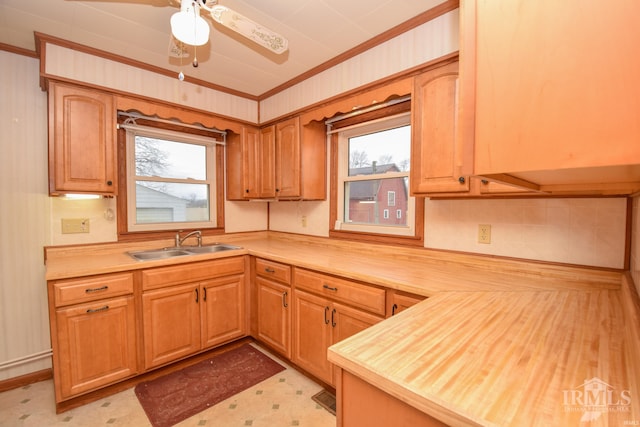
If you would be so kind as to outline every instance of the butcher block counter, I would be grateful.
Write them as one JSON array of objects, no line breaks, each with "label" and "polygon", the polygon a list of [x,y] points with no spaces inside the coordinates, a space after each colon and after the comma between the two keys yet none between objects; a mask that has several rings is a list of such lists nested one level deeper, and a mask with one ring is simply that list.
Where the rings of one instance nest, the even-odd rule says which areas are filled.
[{"label": "butcher block counter", "polygon": [[[198,255],[163,261],[138,262],[126,255],[125,251],[170,246],[171,242],[157,242],[50,248],[45,250],[48,280],[132,270],[244,254],[255,256],[429,297],[419,304],[330,347],[328,358],[345,372],[365,381],[388,396],[449,425],[579,426],[588,417],[593,425],[640,425],[640,326],[638,298],[629,275],[625,273],[443,252],[369,245],[269,232],[221,236],[215,240],[238,245],[243,249],[217,254]],[[338,408],[345,410],[338,387]]]}]

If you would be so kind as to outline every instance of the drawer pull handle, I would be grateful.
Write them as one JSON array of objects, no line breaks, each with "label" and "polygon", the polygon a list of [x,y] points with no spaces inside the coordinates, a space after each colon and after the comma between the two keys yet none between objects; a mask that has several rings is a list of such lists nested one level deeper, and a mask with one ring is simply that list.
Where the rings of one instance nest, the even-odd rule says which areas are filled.
[{"label": "drawer pull handle", "polygon": [[89,288],[85,289],[85,293],[90,293],[95,292],[108,290],[108,286],[106,285],[103,286],[98,288]]},{"label": "drawer pull handle", "polygon": [[198,303],[199,301],[199,291],[197,287],[195,290],[196,299],[195,297],[195,302]]},{"label": "drawer pull handle", "polygon": [[398,307],[398,305],[397,304],[393,304],[392,309],[392,316],[395,315],[396,311]]},{"label": "drawer pull handle", "polygon": [[275,270],[268,267],[265,267],[264,271],[268,273],[275,273]]},{"label": "drawer pull handle", "polygon": [[334,326],[335,328],[336,324],[334,320],[334,316],[336,312],[336,311],[335,307],[332,311],[331,316],[331,324],[333,328]]},{"label": "drawer pull handle", "polygon": [[330,287],[329,285],[325,284],[323,284],[323,288],[331,291],[338,291],[338,288],[336,287]]},{"label": "drawer pull handle", "polygon": [[330,307],[326,306],[324,312],[324,320],[325,324],[329,324],[329,321],[327,317],[327,314],[329,310],[329,308]]},{"label": "drawer pull handle", "polygon": [[90,313],[95,313],[108,310],[109,308],[109,306],[107,305],[104,306],[96,309],[88,309],[87,308],[86,313],[92,314]]},{"label": "drawer pull handle", "polygon": [[207,288],[205,287],[203,287],[203,301],[206,302],[207,298]]},{"label": "drawer pull handle", "polygon": [[285,291],[282,296],[283,302],[283,307],[287,308],[288,306],[287,300],[288,294],[288,293],[289,292]]}]

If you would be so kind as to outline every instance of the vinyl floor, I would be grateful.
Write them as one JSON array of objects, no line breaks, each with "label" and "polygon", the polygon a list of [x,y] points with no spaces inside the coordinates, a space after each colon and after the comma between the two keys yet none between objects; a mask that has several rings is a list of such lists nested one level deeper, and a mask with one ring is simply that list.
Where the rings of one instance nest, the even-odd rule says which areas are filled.
[{"label": "vinyl floor", "polygon": [[[283,371],[252,387],[178,424],[182,427],[190,426],[223,427],[241,426],[268,427],[300,426],[305,427],[335,427],[336,417],[312,400],[312,396],[321,391],[322,387],[297,371],[281,360],[256,346],[287,368]],[[55,426],[73,427],[114,426],[139,427],[151,425],[136,397],[133,388],[60,414],[55,414],[54,392],[52,379],[0,393],[0,427],[32,427]]]}]

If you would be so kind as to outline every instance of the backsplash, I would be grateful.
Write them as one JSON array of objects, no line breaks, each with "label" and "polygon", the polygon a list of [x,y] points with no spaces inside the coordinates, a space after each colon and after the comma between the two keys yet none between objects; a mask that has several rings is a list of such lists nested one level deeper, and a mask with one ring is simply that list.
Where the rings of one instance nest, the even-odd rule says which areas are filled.
[{"label": "backsplash", "polygon": [[[614,268],[624,268],[627,198],[551,198],[545,199],[438,200],[426,200],[425,205],[425,247],[504,256],[536,260]],[[491,244],[478,243],[478,224],[491,224]]]}]

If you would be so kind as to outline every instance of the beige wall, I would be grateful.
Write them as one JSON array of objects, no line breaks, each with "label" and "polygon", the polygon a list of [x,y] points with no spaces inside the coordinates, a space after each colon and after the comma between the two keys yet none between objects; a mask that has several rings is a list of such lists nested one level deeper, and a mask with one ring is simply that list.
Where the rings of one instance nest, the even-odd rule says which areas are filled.
[{"label": "beige wall", "polygon": [[[0,136],[0,380],[51,367],[50,359],[47,353],[50,347],[43,247],[49,244],[50,206],[48,197],[46,95],[39,89],[39,60],[0,51],[0,116],[2,123]],[[26,358],[26,363],[14,365],[6,363]],[[45,352],[43,359],[38,359],[37,354]]]},{"label": "beige wall", "polygon": [[[425,246],[435,248],[547,261],[603,267],[624,268],[626,221],[626,198],[562,198],[558,199],[527,199],[457,200],[427,200],[425,206]],[[491,244],[477,243],[478,224],[491,224]]]}]

